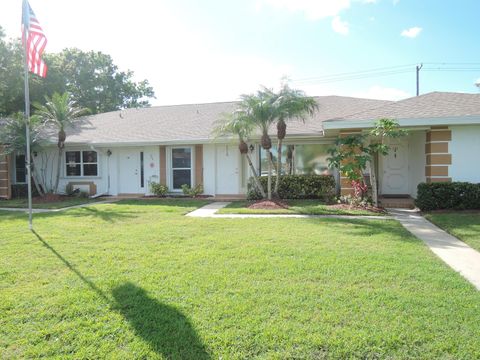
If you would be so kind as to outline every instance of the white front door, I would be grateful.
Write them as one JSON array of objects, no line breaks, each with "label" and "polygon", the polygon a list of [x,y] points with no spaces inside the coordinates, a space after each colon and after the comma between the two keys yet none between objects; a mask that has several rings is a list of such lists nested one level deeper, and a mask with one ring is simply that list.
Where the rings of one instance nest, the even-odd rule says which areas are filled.
[{"label": "white front door", "polygon": [[404,195],[409,193],[409,185],[408,181],[409,177],[408,170],[409,172],[408,159],[408,141],[405,139],[394,139],[390,141],[390,150],[388,155],[382,158],[382,177],[381,181],[382,187],[382,194],[387,195]]},{"label": "white front door", "polygon": [[240,188],[240,180],[239,171],[240,161],[239,152],[237,146],[231,145],[216,145],[216,152],[217,170],[216,179],[216,194],[229,194],[227,195],[239,194]]},{"label": "white front door", "polygon": [[141,161],[142,149],[136,148],[132,148],[128,149],[123,149],[119,150],[118,160],[119,160],[118,166],[119,172],[119,193],[124,194],[136,194],[144,192],[142,188],[141,180]]}]

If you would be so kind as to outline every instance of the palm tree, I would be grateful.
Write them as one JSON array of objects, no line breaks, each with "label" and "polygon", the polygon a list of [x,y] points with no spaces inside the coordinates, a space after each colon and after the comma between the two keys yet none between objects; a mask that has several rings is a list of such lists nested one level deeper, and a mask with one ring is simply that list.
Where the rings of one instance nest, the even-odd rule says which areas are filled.
[{"label": "palm tree", "polygon": [[274,103],[276,116],[277,116],[277,139],[278,143],[277,150],[276,179],[274,193],[278,195],[278,190],[281,172],[282,152],[282,144],[286,134],[287,125],[286,121],[296,118],[305,121],[306,116],[312,116],[318,108],[318,104],[313,97],[306,97],[304,91],[292,89],[286,83],[275,97],[276,99]]},{"label": "palm tree", "polygon": [[87,109],[78,107],[66,91],[64,94],[54,93],[51,98],[46,97],[46,105],[36,104],[35,103],[36,113],[42,119],[45,124],[53,126],[58,132],[58,143],[57,141],[58,150],[57,169],[55,185],[53,191],[55,194],[58,190],[63,151],[65,145],[66,135],[65,129],[69,126],[73,126],[76,119],[90,111]]},{"label": "palm tree", "polygon": [[239,104],[238,112],[251,121],[254,126],[260,129],[262,135],[261,138],[261,145],[267,154],[268,173],[267,188],[267,197],[270,201],[272,198],[271,182],[272,168],[271,154],[272,142],[268,132],[271,125],[275,122],[276,116],[276,109],[274,105],[276,98],[275,94],[269,89],[264,88],[255,94],[245,95],[241,95],[241,101]]},{"label": "palm tree", "polygon": [[258,174],[250,157],[248,145],[245,140],[246,140],[253,130],[254,123],[240,111],[236,111],[231,114],[225,114],[223,118],[216,123],[213,132],[215,138],[231,135],[237,136],[239,141],[238,146],[240,153],[246,157],[253,176],[254,183],[257,189],[263,198],[265,198],[265,192],[259,180]]},{"label": "palm tree", "polygon": [[[23,113],[16,113],[11,117],[6,119],[0,135],[0,142],[2,145],[4,154],[8,154],[17,153],[24,154],[26,150],[26,122]],[[41,121],[38,116],[32,115],[29,124],[30,130],[30,159],[33,159],[32,154],[40,150],[44,142],[42,130]],[[35,187],[39,195],[43,197],[44,193],[39,183],[35,167],[33,165],[31,169]]]}]

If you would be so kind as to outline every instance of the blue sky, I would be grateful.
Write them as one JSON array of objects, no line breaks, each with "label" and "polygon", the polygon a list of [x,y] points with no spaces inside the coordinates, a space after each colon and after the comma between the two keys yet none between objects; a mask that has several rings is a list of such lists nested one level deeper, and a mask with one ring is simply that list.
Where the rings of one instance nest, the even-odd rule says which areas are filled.
[{"label": "blue sky", "polygon": [[[480,71],[430,71],[436,68],[480,68],[480,48],[478,44],[480,1],[476,0],[287,0],[203,1],[183,0],[169,1],[138,0],[131,2],[97,1],[29,0],[43,26],[49,41],[46,51],[57,51],[66,47],[78,47],[84,50],[99,50],[111,54],[121,67],[133,69],[139,78],[148,78],[158,95],[155,104],[167,104],[235,100],[241,93],[253,92],[261,84],[271,87],[279,85],[282,76],[290,77],[293,87],[302,88],[310,95],[342,95],[394,99],[404,98],[415,94],[415,63],[425,63],[421,72],[420,93],[432,91],[479,92],[473,83],[480,78]],[[410,65],[393,69],[404,71],[395,75],[334,82],[319,81],[325,76],[404,65]],[[18,34],[21,0],[1,4],[0,23],[11,37]],[[473,65],[451,63],[478,63]]]}]

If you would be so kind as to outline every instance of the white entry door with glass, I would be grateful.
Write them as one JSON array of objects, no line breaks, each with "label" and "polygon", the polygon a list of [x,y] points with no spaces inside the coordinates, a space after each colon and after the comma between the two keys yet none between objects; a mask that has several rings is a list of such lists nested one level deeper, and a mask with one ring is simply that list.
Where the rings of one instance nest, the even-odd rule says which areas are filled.
[{"label": "white entry door with glass", "polygon": [[192,187],[192,147],[176,147],[171,149],[171,177],[170,181],[171,189],[175,191],[181,190],[183,184]]},{"label": "white entry door with glass", "polygon": [[139,148],[127,148],[119,150],[118,158],[119,162],[119,193],[126,194],[132,194],[143,193],[145,190],[144,167],[144,152]]}]

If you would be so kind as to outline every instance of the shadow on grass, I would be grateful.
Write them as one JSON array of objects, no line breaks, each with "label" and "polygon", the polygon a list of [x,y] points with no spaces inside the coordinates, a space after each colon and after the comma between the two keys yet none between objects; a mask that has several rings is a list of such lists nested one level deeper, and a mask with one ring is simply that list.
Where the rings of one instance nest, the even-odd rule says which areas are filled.
[{"label": "shadow on grass", "polygon": [[395,241],[410,242],[414,243],[421,241],[404,229],[400,223],[393,219],[362,219],[358,218],[354,219],[324,218],[313,218],[311,219],[307,219],[307,221],[323,225],[327,222],[340,226],[344,225],[345,234],[353,234],[357,236],[369,237],[370,236],[385,234],[391,234],[390,239]]},{"label": "shadow on grass", "polygon": [[139,336],[149,343],[152,348],[158,353],[169,359],[210,359],[210,356],[206,348],[196,333],[189,320],[179,311],[171,306],[163,304],[148,296],[145,290],[131,283],[126,283],[112,290],[112,294],[116,303],[116,307],[129,322]]},{"label": "shadow on grass", "polygon": [[77,269],[34,230],[31,230],[35,237],[84,283],[107,303],[109,304],[112,310],[117,311],[132,325],[136,334],[149,344],[155,352],[169,359],[210,359],[210,355],[189,321],[181,312],[171,306],[163,304],[148,296],[145,290],[131,283],[126,283],[113,289],[112,294],[113,300]]},{"label": "shadow on grass", "polygon": [[41,243],[49,250],[67,267],[74,273],[89,287],[102,298],[108,302],[111,302],[108,298],[92,281],[87,278],[79,271],[67,260],[59,253],[48,243],[34,230],[31,231]]}]

